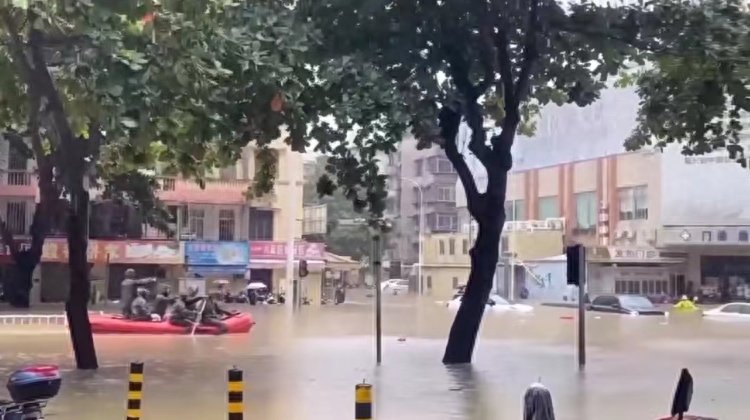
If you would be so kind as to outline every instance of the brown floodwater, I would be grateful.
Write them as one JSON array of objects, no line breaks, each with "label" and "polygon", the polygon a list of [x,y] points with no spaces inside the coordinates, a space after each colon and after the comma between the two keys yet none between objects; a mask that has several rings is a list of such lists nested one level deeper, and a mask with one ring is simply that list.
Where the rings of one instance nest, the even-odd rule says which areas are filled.
[{"label": "brown floodwater", "polygon": [[62,391],[49,407],[48,419],[101,420],[124,418],[128,362],[137,360],[146,363],[143,420],[226,419],[226,369],[236,366],[245,372],[246,419],[323,420],[354,419],[354,384],[366,380],[374,385],[376,419],[460,419],[464,420],[521,419],[521,396],[528,385],[540,379],[552,392],[558,420],[653,420],[668,412],[678,372],[684,366],[692,371],[696,383],[692,411],[726,420],[748,419],[746,394],[750,364],[750,322],[719,322],[696,318],[636,317],[588,313],[588,364],[584,373],[578,371],[575,352],[576,322],[560,317],[575,314],[571,309],[537,307],[533,314],[489,314],[485,319],[473,367],[446,368],[439,362],[453,315],[444,307],[426,299],[385,296],[383,365],[375,368],[372,305],[363,295],[358,301],[337,306],[303,307],[291,320],[283,306],[250,306],[258,324],[249,335],[213,337],[157,336],[96,336],[101,368],[95,372],[74,371],[67,336],[61,326],[41,330],[29,327],[0,327],[0,379],[13,369],[28,363],[58,363],[64,370]]}]

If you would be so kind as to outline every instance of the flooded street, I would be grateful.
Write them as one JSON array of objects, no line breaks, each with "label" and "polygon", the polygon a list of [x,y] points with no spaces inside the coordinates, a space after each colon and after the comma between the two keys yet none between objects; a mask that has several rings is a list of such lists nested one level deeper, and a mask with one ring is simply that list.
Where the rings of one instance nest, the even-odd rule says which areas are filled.
[{"label": "flooded street", "polygon": [[452,314],[433,301],[386,296],[384,307],[384,357],[382,367],[374,368],[372,307],[366,298],[339,306],[303,307],[290,323],[284,307],[265,306],[251,307],[258,323],[249,335],[214,337],[154,336],[96,336],[101,369],[93,373],[73,371],[68,339],[63,329],[40,335],[3,327],[0,351],[0,377],[5,378],[11,369],[27,363],[57,363],[65,368],[63,390],[49,408],[49,419],[99,420],[124,418],[128,362],[145,361],[144,419],[221,419],[225,417],[226,370],[234,366],[245,370],[246,419],[353,419],[354,384],[365,379],[375,386],[377,419],[520,419],[521,398],[526,386],[539,379],[551,389],[559,420],[654,420],[668,411],[679,370],[687,366],[696,380],[692,412],[730,420],[746,418],[745,390],[750,354],[750,323],[716,322],[699,319],[666,320],[662,317],[635,317],[589,313],[589,361],[585,374],[578,373],[575,352],[575,321],[560,318],[574,313],[571,309],[536,307],[534,314],[487,314],[473,368],[447,368],[439,364]]}]

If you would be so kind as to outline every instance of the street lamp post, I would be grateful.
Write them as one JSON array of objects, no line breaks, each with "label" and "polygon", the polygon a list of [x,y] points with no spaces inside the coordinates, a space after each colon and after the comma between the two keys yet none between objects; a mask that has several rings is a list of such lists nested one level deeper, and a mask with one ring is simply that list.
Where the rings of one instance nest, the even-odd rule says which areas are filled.
[{"label": "street lamp post", "polygon": [[422,272],[424,253],[423,254],[424,231],[424,226],[425,220],[424,216],[423,195],[423,189],[420,183],[413,179],[405,177],[401,177],[401,180],[409,182],[418,189],[419,197],[419,228],[418,251],[418,274],[417,272],[418,294],[421,296],[423,292],[423,285]]}]

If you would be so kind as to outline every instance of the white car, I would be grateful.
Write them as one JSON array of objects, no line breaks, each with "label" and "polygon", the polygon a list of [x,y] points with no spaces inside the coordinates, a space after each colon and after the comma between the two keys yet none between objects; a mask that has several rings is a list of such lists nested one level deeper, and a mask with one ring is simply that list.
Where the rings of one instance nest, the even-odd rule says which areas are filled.
[{"label": "white car", "polygon": [[397,295],[400,293],[408,293],[409,289],[409,281],[401,279],[389,279],[381,283],[381,291],[385,293],[392,293],[393,295]]},{"label": "white car", "polygon": [[750,321],[750,303],[735,302],[726,304],[714,309],[704,311],[704,316],[719,319],[745,319]]},{"label": "white car", "polygon": [[[522,304],[512,304],[500,296],[498,295],[490,295],[487,305],[485,307],[485,311],[502,312],[529,312],[533,311],[533,306]],[[446,305],[450,310],[456,311],[459,309],[463,295],[455,297],[453,300],[447,302]]]}]

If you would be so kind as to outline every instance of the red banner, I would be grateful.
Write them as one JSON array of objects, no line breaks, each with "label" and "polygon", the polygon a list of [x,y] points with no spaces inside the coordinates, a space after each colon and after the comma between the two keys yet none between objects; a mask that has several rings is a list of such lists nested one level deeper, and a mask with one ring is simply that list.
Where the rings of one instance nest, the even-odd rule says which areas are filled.
[{"label": "red banner", "polygon": [[[270,241],[250,241],[250,263],[254,260],[265,259],[281,260],[286,259],[287,253],[287,244],[284,242]],[[325,260],[325,243],[299,242],[295,242],[295,259],[316,260]]]},{"label": "red banner", "polygon": [[[179,243],[170,241],[113,241],[91,240],[88,245],[88,262],[96,264],[106,263],[117,264],[182,264],[184,260]],[[68,263],[68,247],[67,240],[63,238],[47,238],[43,247],[42,256],[42,262],[59,263]],[[0,247],[0,264],[12,263],[9,247]],[[28,247],[29,243],[20,243],[21,249]]]}]

